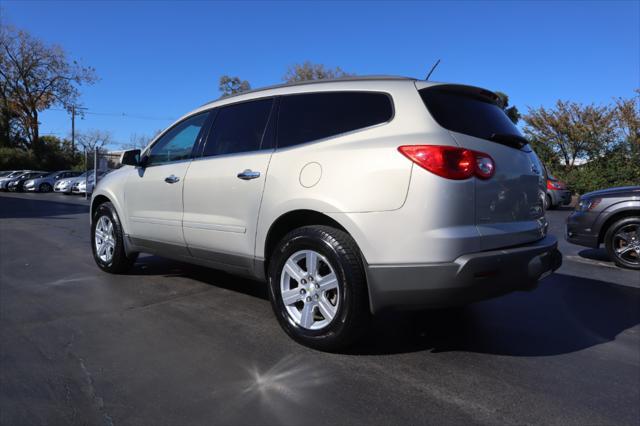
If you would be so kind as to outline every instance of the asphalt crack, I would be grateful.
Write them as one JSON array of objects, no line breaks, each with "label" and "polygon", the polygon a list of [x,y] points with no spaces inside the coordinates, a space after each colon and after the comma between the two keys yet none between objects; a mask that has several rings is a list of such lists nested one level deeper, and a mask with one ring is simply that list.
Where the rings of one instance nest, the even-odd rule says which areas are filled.
[{"label": "asphalt crack", "polygon": [[97,392],[95,385],[94,378],[87,367],[83,358],[73,352],[72,348],[75,337],[75,334],[72,334],[71,339],[65,347],[68,356],[76,361],[79,365],[86,385],[88,389],[88,393],[93,403],[97,408],[103,420],[103,423],[107,426],[114,426],[113,418],[111,416],[108,412],[105,406],[104,399]]}]

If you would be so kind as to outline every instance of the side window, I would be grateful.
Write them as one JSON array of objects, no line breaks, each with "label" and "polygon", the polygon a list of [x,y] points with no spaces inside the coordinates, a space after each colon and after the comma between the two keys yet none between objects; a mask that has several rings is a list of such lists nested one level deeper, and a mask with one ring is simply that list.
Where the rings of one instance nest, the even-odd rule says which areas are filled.
[{"label": "side window", "polygon": [[198,135],[206,120],[208,113],[202,113],[187,119],[173,127],[156,142],[150,150],[148,164],[153,165],[182,160],[190,158],[193,147],[197,140]]},{"label": "side window", "polygon": [[393,114],[393,110],[390,97],[383,93],[363,92],[325,92],[297,95],[282,96],[279,109],[278,132],[278,147],[286,147],[328,137],[382,123],[390,120]]},{"label": "side window", "polygon": [[247,152],[259,150],[273,104],[273,99],[262,99],[264,100],[251,101],[223,107],[219,109],[212,128],[210,132],[202,156],[212,156],[225,154]]}]

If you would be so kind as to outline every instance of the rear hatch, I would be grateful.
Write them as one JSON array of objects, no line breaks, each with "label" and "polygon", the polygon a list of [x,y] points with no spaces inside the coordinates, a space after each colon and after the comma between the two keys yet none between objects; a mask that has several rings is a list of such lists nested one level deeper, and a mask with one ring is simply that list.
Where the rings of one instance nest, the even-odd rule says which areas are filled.
[{"label": "rear hatch", "polygon": [[546,234],[547,223],[544,216],[543,203],[546,185],[543,165],[499,104],[497,96],[492,92],[474,87],[458,85],[437,85],[421,88],[418,83],[419,92],[431,115],[438,124],[448,130],[456,143],[461,147],[489,154],[495,162],[495,175],[488,180],[475,179],[475,218],[479,233],[483,236],[481,246],[486,250],[522,244],[538,240]]}]

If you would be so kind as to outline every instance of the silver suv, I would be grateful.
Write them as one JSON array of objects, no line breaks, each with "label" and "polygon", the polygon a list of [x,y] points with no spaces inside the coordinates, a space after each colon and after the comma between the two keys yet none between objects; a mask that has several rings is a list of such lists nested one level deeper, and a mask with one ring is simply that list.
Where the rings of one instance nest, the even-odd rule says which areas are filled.
[{"label": "silver suv", "polygon": [[137,253],[145,252],[208,266],[266,281],[275,315],[286,332],[299,342],[324,350],[337,350],[351,343],[365,331],[371,316],[389,309],[417,309],[458,305],[534,287],[537,281],[561,265],[556,239],[548,234],[543,205],[546,185],[542,164],[498,105],[494,93],[474,87],[433,83],[404,78],[380,77],[312,82],[268,88],[223,98],[190,112],[158,136],[144,151],[134,150],[123,153],[123,167],[102,179],[93,194],[91,208],[92,247],[97,265],[107,272],[122,273],[135,261]]}]

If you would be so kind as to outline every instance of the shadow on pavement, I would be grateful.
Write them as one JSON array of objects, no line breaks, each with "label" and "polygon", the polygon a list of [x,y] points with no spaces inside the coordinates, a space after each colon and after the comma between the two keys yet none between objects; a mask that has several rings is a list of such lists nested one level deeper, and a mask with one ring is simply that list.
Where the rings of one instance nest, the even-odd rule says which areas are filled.
[{"label": "shadow on pavement", "polygon": [[[543,280],[537,289],[531,292],[519,292],[462,308],[404,313],[392,313],[374,318],[370,334],[360,343],[346,352],[353,355],[383,355],[424,351],[440,352],[451,351],[473,352],[512,356],[546,356],[569,353],[614,340],[621,332],[640,324],[640,289],[557,273]],[[154,275],[187,277],[204,283],[262,299],[267,303],[268,297],[266,285],[256,281],[240,278],[215,270],[150,256],[141,258],[132,272],[133,275]]]},{"label": "shadow on pavement", "polygon": [[527,293],[519,292],[500,298],[457,309],[416,313],[397,317],[393,321],[378,322],[376,333],[355,352],[365,354],[388,354],[429,349],[434,352],[455,351],[473,352],[512,356],[547,356],[569,353],[614,340],[621,332],[640,324],[640,289],[562,274],[554,274],[542,282],[536,290]]},{"label": "shadow on pavement", "polygon": [[588,249],[582,250],[577,254],[581,257],[592,260],[607,262],[612,262],[608,255],[606,249],[602,248],[596,249]]},{"label": "shadow on pavement", "polygon": [[168,277],[183,277],[195,280],[203,283],[241,293],[268,301],[268,295],[266,284],[261,282],[228,274],[225,272],[196,265],[176,261],[154,256],[148,255],[139,258],[129,275],[143,275],[147,276],[158,275]]},{"label": "shadow on pavement", "polygon": [[85,213],[89,213],[89,205],[75,202],[64,202],[39,199],[32,199],[12,197],[2,197],[0,200],[0,218],[34,218],[38,217],[51,218],[56,216]]}]

